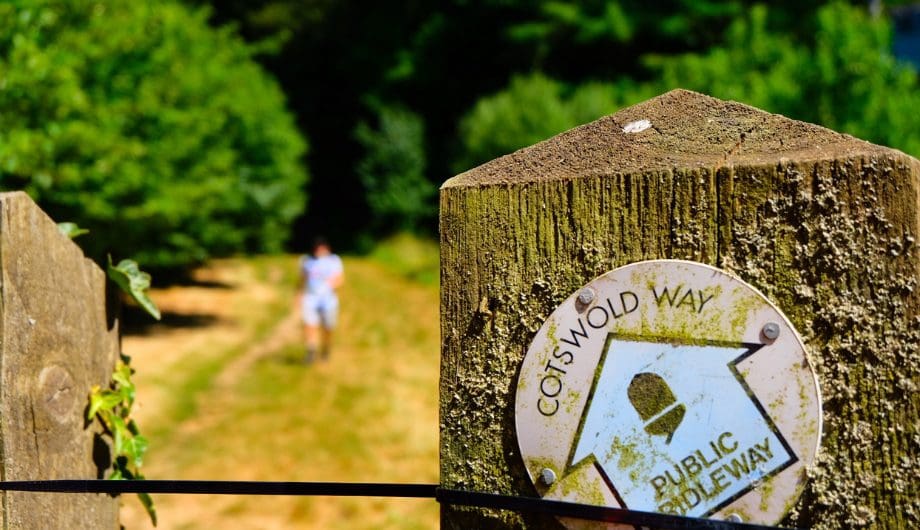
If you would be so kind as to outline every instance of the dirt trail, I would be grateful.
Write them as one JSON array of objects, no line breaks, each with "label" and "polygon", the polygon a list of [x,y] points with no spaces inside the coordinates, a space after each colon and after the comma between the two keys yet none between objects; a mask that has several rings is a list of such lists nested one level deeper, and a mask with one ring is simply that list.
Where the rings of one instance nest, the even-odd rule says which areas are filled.
[{"label": "dirt trail", "polygon": [[[135,417],[143,429],[157,429],[170,422],[169,404],[175,398],[176,384],[190,359],[197,363],[216,361],[231,352],[228,360],[209,383],[213,392],[224,393],[231,389],[258,359],[297,340],[299,328],[298,315],[292,303],[288,314],[281,320],[270,324],[271,330],[260,340],[256,340],[259,325],[252,321],[251,315],[266,313],[285,296],[293,296],[278,285],[282,272],[276,268],[268,270],[268,282],[259,278],[251,264],[236,260],[219,260],[193,273],[193,285],[151,290],[151,296],[164,315],[172,315],[172,320],[198,322],[191,325],[152,324],[141,334],[124,334],[121,348],[132,357],[132,364],[137,371],[138,403]],[[186,528],[197,523],[206,528],[215,511],[220,511],[233,504],[233,497],[178,496],[157,500],[161,519],[158,528]],[[175,434],[205,431],[220,420],[222,408],[213,400],[199,399],[198,411],[194,416],[171,426]],[[121,520],[127,529],[152,528],[146,515],[134,499],[127,497],[122,501]],[[171,466],[151,466],[145,469],[150,478],[177,478]],[[152,454],[173,452],[169,439],[152,441]],[[273,528],[269,520],[251,528]],[[161,476],[159,469],[171,474]],[[231,353],[242,348],[242,353]]]},{"label": "dirt trail", "polygon": [[[251,327],[244,324],[246,307],[259,310],[275,301],[281,295],[264,282],[257,281],[255,271],[235,260],[220,260],[193,273],[194,285],[151,290],[151,297],[164,314],[182,320],[203,323],[187,325],[154,324],[146,328],[144,334],[124,334],[121,349],[132,358],[132,365],[137,370],[138,402],[135,417],[141,425],[162,421],[163,404],[168,402],[173,389],[168,382],[190,357],[200,361],[250,341],[253,334]],[[249,348],[256,351],[261,344],[253,344]],[[225,384],[233,375],[222,378]]]},{"label": "dirt trail", "polygon": [[[288,256],[258,267],[244,260],[221,261],[197,274],[204,286],[178,287],[153,292],[153,298],[164,312],[192,318],[198,325],[185,327],[153,326],[147,335],[125,337],[122,348],[135,359],[140,410],[138,416],[143,431],[151,433],[151,451],[144,470],[149,478],[240,480],[298,480],[435,482],[437,478],[437,288],[416,285],[364,260],[346,259],[346,284],[342,293],[341,332],[329,362],[303,367],[299,315],[294,306],[292,270],[296,270],[296,260]],[[337,528],[423,529],[437,527],[437,505],[431,501],[404,500],[299,498],[291,497],[250,498],[227,496],[156,496],[161,529],[236,528],[246,529]],[[128,530],[152,528],[136,499],[123,499],[122,522]]]},{"label": "dirt trail", "polygon": [[243,354],[235,358],[231,362],[224,366],[214,382],[214,386],[218,388],[225,388],[231,386],[238,381],[243,374],[262,358],[281,349],[286,346],[296,342],[302,335],[300,316],[296,309],[292,309],[285,318],[274,327],[268,336],[256,343],[249,346]]}]

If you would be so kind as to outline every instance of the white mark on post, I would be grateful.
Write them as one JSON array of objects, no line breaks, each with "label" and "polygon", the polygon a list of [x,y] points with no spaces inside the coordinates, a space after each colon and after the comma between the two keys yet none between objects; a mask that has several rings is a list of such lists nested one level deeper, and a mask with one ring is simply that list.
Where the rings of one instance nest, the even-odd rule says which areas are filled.
[{"label": "white mark on post", "polygon": [[638,133],[646,130],[651,127],[651,121],[643,119],[631,122],[627,124],[623,127],[623,133]]}]

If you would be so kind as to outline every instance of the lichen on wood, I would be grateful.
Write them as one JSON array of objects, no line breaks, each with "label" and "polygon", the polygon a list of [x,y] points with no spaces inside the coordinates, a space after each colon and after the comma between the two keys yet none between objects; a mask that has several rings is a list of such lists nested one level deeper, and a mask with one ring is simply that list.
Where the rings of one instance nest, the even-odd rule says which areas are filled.
[{"label": "lichen on wood", "polygon": [[[916,241],[920,228],[920,162],[903,154],[816,126],[686,91],[674,91],[496,160],[447,181],[441,191],[442,306],[441,479],[444,486],[519,495],[536,495],[518,451],[514,425],[514,387],[518,368],[535,331],[556,305],[589,280],[613,268],[643,259],[680,258],[712,264],[730,271],[759,288],[786,313],[803,335],[818,376],[824,402],[824,436],[817,465],[809,471],[804,495],[790,511],[787,523],[821,530],[864,526],[893,529],[920,526],[920,425],[920,377],[920,254]],[[561,528],[555,519],[516,513],[445,507],[442,513],[443,528]],[[647,118],[652,127],[637,133],[623,132],[624,124]]]}]

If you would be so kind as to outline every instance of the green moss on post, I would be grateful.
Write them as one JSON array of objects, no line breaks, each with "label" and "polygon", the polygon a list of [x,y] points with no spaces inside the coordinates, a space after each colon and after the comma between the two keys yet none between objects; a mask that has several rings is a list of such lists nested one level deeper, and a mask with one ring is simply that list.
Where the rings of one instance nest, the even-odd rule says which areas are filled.
[{"label": "green moss on post", "polygon": [[[738,274],[777,303],[804,336],[819,377],[824,405],[824,435],[817,465],[810,470],[806,492],[791,512],[787,523],[817,529],[867,526],[896,529],[920,526],[920,457],[918,449],[920,406],[920,254],[916,241],[920,228],[920,162],[900,152],[735,103],[678,89],[449,179],[441,190],[441,483],[447,487],[529,496],[536,495],[519,454],[514,425],[514,386],[521,361],[538,327],[559,302],[592,278],[615,267],[643,259],[680,258],[712,264]],[[445,506],[442,510],[443,528],[562,528],[552,517]],[[648,119],[652,127],[639,133],[624,133],[626,123]]]}]

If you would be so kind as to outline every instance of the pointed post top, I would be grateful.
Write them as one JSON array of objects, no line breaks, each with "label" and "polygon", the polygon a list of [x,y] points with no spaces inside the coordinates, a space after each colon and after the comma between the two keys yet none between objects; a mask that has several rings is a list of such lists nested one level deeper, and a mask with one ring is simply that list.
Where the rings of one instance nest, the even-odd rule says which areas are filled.
[{"label": "pointed post top", "polygon": [[740,103],[718,99],[688,90],[676,89],[494,160],[449,179],[442,187],[447,188],[548,180],[562,180],[584,177],[688,168],[775,164],[783,159],[818,160],[898,153],[891,149],[882,147],[815,125],[794,120]]}]

